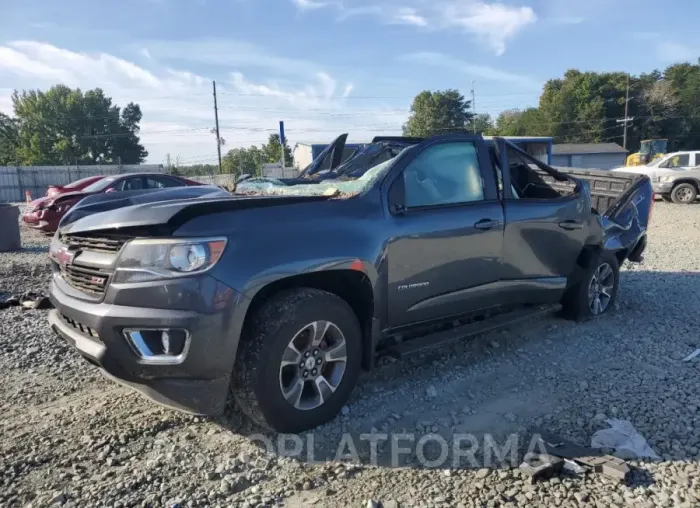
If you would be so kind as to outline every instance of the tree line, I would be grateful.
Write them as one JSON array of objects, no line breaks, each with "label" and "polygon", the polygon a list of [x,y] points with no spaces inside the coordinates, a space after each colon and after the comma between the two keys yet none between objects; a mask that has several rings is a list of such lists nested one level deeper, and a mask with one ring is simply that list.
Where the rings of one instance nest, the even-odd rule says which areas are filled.
[{"label": "tree line", "polygon": [[455,89],[435,92],[424,91],[417,95],[412,104],[409,118],[403,129],[405,135],[423,136],[458,130],[505,136],[552,136],[557,143],[623,142],[623,128],[629,83],[629,102],[627,106],[628,129],[627,148],[633,152],[638,150],[642,139],[665,138],[669,140],[669,150],[696,149],[700,143],[700,64],[682,63],[669,66],[663,71],[656,70],[635,76],[620,72],[583,72],[574,69],[566,72],[562,78],[552,79],[545,83],[537,107],[503,111],[493,120],[489,114],[474,115],[469,101]]},{"label": "tree line", "polygon": [[[221,173],[238,175],[245,174],[256,176],[262,175],[262,166],[266,163],[280,162],[282,151],[279,134],[270,134],[267,143],[260,146],[254,145],[247,148],[238,148],[232,149],[222,156],[221,165]],[[206,174],[219,174],[218,164],[182,164],[177,159],[169,165],[169,172],[185,176],[190,176]],[[293,156],[289,145],[285,141],[285,162],[287,166],[292,166]]]}]

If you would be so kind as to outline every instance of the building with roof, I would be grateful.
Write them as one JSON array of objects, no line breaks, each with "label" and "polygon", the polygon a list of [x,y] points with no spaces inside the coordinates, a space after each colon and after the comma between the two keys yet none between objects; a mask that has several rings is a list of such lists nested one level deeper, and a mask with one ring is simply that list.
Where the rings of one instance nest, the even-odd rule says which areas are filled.
[{"label": "building with roof", "polygon": [[563,144],[554,144],[552,148],[552,165],[557,166],[591,169],[602,169],[606,170],[625,165],[626,158],[629,152],[618,144],[614,143],[565,143]]}]

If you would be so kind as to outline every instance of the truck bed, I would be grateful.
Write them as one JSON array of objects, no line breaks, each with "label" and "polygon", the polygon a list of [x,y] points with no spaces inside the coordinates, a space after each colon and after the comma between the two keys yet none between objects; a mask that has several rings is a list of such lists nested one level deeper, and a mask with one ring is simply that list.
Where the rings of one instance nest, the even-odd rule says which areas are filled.
[{"label": "truck bed", "polygon": [[[592,197],[593,207],[599,214],[603,215],[632,187],[640,180],[647,177],[640,175],[628,173],[566,167],[561,167],[553,166],[559,171],[563,173],[569,174],[576,178],[589,182]],[[567,182],[559,182],[542,171],[540,175],[545,182],[554,189],[561,190],[567,190],[572,188],[574,184]]]}]

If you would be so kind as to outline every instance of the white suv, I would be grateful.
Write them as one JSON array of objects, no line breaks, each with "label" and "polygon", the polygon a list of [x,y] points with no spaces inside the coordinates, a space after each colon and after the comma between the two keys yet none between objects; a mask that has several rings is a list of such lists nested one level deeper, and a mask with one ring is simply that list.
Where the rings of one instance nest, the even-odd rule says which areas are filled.
[{"label": "white suv", "polygon": [[686,151],[671,153],[644,166],[621,167],[611,170],[630,173],[645,174],[652,180],[655,194],[662,196],[666,200],[681,204],[689,204],[695,202],[697,196],[700,191],[700,151]]}]

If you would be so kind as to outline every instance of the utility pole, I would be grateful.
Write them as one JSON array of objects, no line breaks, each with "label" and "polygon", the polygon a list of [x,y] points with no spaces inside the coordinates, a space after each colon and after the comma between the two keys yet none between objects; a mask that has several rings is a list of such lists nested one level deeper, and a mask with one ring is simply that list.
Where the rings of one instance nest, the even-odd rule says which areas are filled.
[{"label": "utility pole", "polygon": [[630,87],[630,77],[627,73],[626,97],[625,102],[625,118],[621,120],[619,119],[615,122],[620,123],[624,123],[623,129],[623,148],[626,149],[627,145],[627,139],[628,123],[635,119],[628,116],[628,108],[630,99],[629,95]]},{"label": "utility pole", "polygon": [[476,134],[476,120],[475,99],[475,82],[473,79],[472,83],[472,87],[471,91],[472,97],[472,106],[473,116],[472,120],[473,126],[473,133]]},{"label": "utility pole", "polygon": [[217,101],[216,84],[213,80],[213,95],[214,101],[215,123],[216,125],[215,130],[217,146],[218,158],[219,174],[223,173],[222,172],[221,151],[221,142],[219,129],[218,110]]}]

